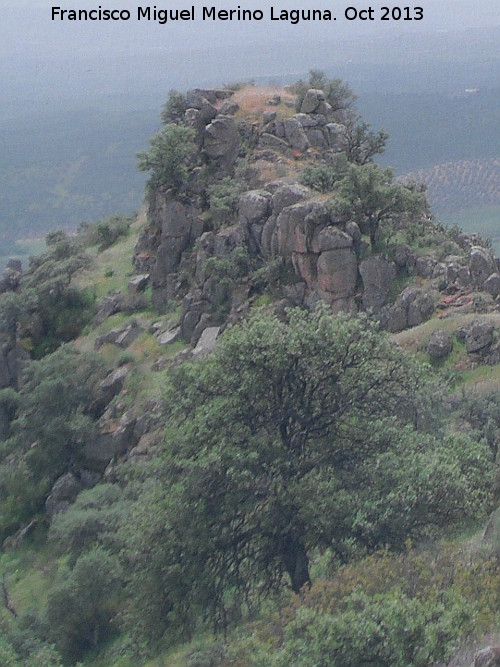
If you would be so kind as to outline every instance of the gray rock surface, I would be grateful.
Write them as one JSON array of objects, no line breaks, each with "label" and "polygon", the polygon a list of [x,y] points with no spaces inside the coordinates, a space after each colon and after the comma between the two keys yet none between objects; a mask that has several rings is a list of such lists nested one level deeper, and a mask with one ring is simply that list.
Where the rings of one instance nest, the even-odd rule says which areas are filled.
[{"label": "gray rock surface", "polygon": [[480,354],[485,352],[491,345],[494,339],[494,326],[488,322],[476,321],[473,322],[468,331],[466,339],[466,350],[468,354]]},{"label": "gray rock surface", "polygon": [[235,161],[239,153],[240,147],[240,138],[237,127],[232,117],[228,116],[218,116],[205,128],[204,139],[204,151],[207,157],[217,162],[221,168],[227,170],[231,168]]},{"label": "gray rock surface", "polygon": [[270,206],[271,194],[264,190],[253,190],[245,193],[240,197],[239,202],[238,210],[240,218],[244,220],[249,224],[253,224],[265,221],[270,213]]},{"label": "gray rock surface", "polygon": [[449,332],[442,330],[437,330],[432,333],[428,342],[427,351],[432,361],[445,358],[453,351],[453,339]]},{"label": "gray rock surface", "polygon": [[126,378],[130,371],[130,367],[127,365],[123,365],[112,371],[100,384],[99,388],[102,398],[102,402],[107,405],[116,395],[120,393],[123,388]]},{"label": "gray rock surface", "polygon": [[210,354],[214,351],[217,339],[220,331],[220,327],[208,327],[203,331],[195,348],[193,351],[193,356],[196,358],[204,357]]},{"label": "gray rock surface", "polygon": [[304,152],[310,147],[310,143],[306,134],[302,126],[297,119],[292,117],[284,120],[285,137],[290,146],[294,149]]},{"label": "gray rock surface", "polygon": [[373,255],[362,261],[360,265],[359,269],[363,282],[364,289],[363,296],[363,304],[365,308],[377,311],[385,305],[396,276],[396,271],[394,263],[388,261],[383,257],[379,255]]},{"label": "gray rock surface", "polygon": [[316,113],[321,106],[321,103],[325,101],[325,96],[323,91],[318,89],[309,89],[305,95],[300,109],[301,113],[309,114]]},{"label": "gray rock surface", "polygon": [[491,274],[495,273],[497,270],[495,259],[490,251],[480,246],[472,246],[469,253],[469,266],[471,278],[476,286],[481,287]]},{"label": "gray rock surface", "polygon": [[495,272],[488,277],[483,286],[484,290],[490,294],[495,298],[500,295],[500,274]]},{"label": "gray rock surface", "polygon": [[141,274],[136,276],[135,276],[129,280],[128,285],[128,290],[129,294],[135,294],[144,292],[145,289],[149,282],[149,278],[150,278],[149,274]]},{"label": "gray rock surface", "polygon": [[73,473],[68,472],[56,480],[46,501],[45,506],[47,515],[51,518],[61,511],[65,511],[74,500],[80,491],[84,488],[81,482],[75,477]]},{"label": "gray rock surface", "polygon": [[306,187],[297,183],[293,183],[289,184],[285,184],[278,188],[272,197],[271,203],[272,211],[275,216],[279,215],[283,209],[292,205],[311,196],[311,191]]}]

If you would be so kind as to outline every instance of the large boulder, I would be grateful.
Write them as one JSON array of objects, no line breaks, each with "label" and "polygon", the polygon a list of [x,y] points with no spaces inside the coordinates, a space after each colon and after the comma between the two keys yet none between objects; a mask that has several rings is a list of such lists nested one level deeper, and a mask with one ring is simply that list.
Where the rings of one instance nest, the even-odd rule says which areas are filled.
[{"label": "large boulder", "polygon": [[75,499],[79,492],[84,488],[82,483],[75,477],[73,473],[68,472],[56,480],[46,501],[45,508],[50,519],[58,513],[66,510]]},{"label": "large boulder", "polygon": [[325,102],[325,95],[323,91],[318,89],[309,89],[306,93],[302,102],[301,109],[300,108],[301,113],[308,114],[318,113],[319,110],[322,109],[323,105]]},{"label": "large boulder", "polygon": [[214,238],[214,246],[213,250],[214,256],[220,259],[226,259],[230,257],[235,248],[244,246],[248,235],[247,230],[242,226],[238,224],[221,229]]},{"label": "large boulder", "polygon": [[[278,217],[277,223],[278,227],[278,253],[286,260],[291,260],[293,253],[306,253],[313,252],[313,239],[329,221],[329,215],[324,205],[317,202],[301,202],[284,208]],[[349,240],[352,245],[352,239],[345,235]]]},{"label": "large boulder", "polygon": [[489,276],[487,280],[484,282],[483,289],[490,294],[494,299],[500,295],[500,274],[495,272]]},{"label": "large boulder", "polygon": [[244,220],[249,225],[265,221],[270,213],[270,206],[271,194],[264,190],[254,190],[242,194],[239,200],[239,208],[238,208],[240,220]]},{"label": "large boulder", "polygon": [[297,119],[292,117],[284,120],[285,137],[290,146],[294,149],[304,152],[310,147],[310,143],[306,134],[301,124]]},{"label": "large boulder", "polygon": [[358,269],[356,257],[353,251],[347,247],[341,249],[322,252],[317,263],[317,276],[318,286],[322,292],[327,293],[330,302],[341,299],[347,299],[355,295]]},{"label": "large boulder", "polygon": [[272,197],[271,203],[272,213],[276,216],[278,216],[284,208],[291,206],[311,196],[311,192],[308,188],[297,183],[287,183],[278,188]]},{"label": "large boulder", "polygon": [[401,331],[407,328],[417,326],[431,317],[435,309],[434,298],[433,294],[424,288],[409,286],[401,293],[392,306],[384,306],[381,310],[379,316],[381,324],[390,331],[394,333]]},{"label": "large boulder", "polygon": [[428,343],[427,350],[430,357],[433,361],[445,358],[452,352],[453,346],[453,339],[450,333],[444,330],[436,330],[431,335]]},{"label": "large boulder", "polygon": [[472,246],[469,253],[469,266],[471,278],[476,286],[481,287],[490,276],[497,271],[496,263],[494,257],[490,251],[480,246]]},{"label": "large boulder", "polygon": [[415,254],[413,250],[410,245],[404,244],[398,244],[395,248],[394,257],[396,265],[400,268],[406,268],[410,257],[415,262],[416,258]]},{"label": "large boulder", "polygon": [[377,311],[385,305],[388,299],[393,284],[396,277],[396,271],[394,263],[386,260],[383,256],[377,255],[373,255],[362,261],[359,268],[363,283],[364,288],[363,297],[363,304],[365,308]]},{"label": "large boulder", "polygon": [[130,371],[130,366],[125,364],[117,368],[108,374],[106,378],[99,384],[99,389],[102,404],[107,405],[114,397],[120,393],[124,386],[125,381]]},{"label": "large boulder", "polygon": [[195,142],[200,150],[203,144],[205,126],[206,126],[203,116],[200,110],[193,108],[188,108],[185,113],[184,117],[184,121],[187,126],[195,130],[196,134],[195,138]]},{"label": "large boulder", "polygon": [[179,268],[184,251],[203,233],[203,222],[200,216],[200,210],[193,204],[188,204],[172,199],[164,193],[157,191],[150,205],[149,215],[161,229],[160,241],[156,251],[156,257],[151,270],[152,297],[153,305],[159,310],[163,310],[173,294],[175,282],[171,274],[175,275]]},{"label": "large boulder", "polygon": [[353,248],[353,238],[347,233],[343,232],[336,227],[330,225],[322,228],[318,225],[313,234],[313,238],[311,244],[311,248],[312,252],[319,253],[332,250],[337,250],[343,248]]},{"label": "large boulder", "polygon": [[208,158],[217,162],[221,168],[228,170],[231,168],[239,154],[240,146],[240,138],[237,126],[232,117],[228,116],[217,116],[206,128],[204,134],[204,153]]},{"label": "large boulder", "polygon": [[494,326],[488,322],[474,321],[466,334],[466,350],[468,354],[481,354],[489,349],[494,340]]},{"label": "large boulder", "polygon": [[207,327],[202,333],[194,350],[193,351],[193,357],[198,358],[204,357],[210,354],[214,351],[217,339],[220,331],[220,327]]}]

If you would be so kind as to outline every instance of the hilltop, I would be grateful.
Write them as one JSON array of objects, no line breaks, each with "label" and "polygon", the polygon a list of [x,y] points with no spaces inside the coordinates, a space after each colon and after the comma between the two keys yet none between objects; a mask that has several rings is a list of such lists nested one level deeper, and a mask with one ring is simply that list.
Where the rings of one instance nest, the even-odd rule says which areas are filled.
[{"label": "hilltop", "polygon": [[354,111],[354,93],[346,83],[313,70],[310,79],[285,88],[242,86],[171,92],[162,113],[163,125],[138,160],[147,175],[146,210],[131,218],[117,216],[46,237],[47,250],[24,268],[13,259],[0,279],[0,477],[3,596],[0,657],[5,665],[187,665],[358,665],[364,662],[404,665],[469,665],[478,649],[486,647],[500,620],[496,457],[500,435],[500,262],[482,237],[436,223],[419,183],[401,183],[373,161],[384,150],[387,134],[369,127]]}]

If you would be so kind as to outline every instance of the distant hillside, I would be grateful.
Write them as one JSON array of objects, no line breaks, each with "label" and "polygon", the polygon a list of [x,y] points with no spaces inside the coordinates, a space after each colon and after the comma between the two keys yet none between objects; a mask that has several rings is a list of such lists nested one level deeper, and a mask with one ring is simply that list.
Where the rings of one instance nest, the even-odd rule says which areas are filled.
[{"label": "distant hillside", "polygon": [[148,137],[155,128],[157,112],[141,108],[122,108],[119,98],[96,106],[72,107],[67,105],[56,111],[40,112],[35,119],[32,113],[0,114],[0,141],[2,148],[0,159],[0,254],[22,254],[22,248],[15,241],[42,237],[52,228],[74,229],[82,220],[90,221],[116,212],[131,213],[140,207],[143,195],[144,177],[136,168],[136,153],[146,145]]},{"label": "distant hillside", "polygon": [[460,160],[459,161],[442,163],[426,169],[422,169],[406,174],[405,178],[413,179],[426,184],[429,199],[435,212],[441,214],[451,214],[474,208],[500,206],[500,157],[486,159]]}]

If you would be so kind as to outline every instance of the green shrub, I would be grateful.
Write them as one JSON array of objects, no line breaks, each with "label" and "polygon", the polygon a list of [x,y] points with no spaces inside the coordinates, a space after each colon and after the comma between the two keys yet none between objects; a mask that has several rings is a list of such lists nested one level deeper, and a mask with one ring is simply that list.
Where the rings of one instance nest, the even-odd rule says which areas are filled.
[{"label": "green shrub", "polygon": [[107,249],[115,243],[118,239],[127,235],[129,231],[133,218],[116,215],[102,220],[88,226],[82,235],[83,241],[86,245],[97,245],[100,251]]},{"label": "green shrub", "polygon": [[226,177],[219,182],[208,187],[207,193],[209,200],[209,209],[207,215],[208,219],[215,230],[225,227],[235,222],[238,209],[238,204],[240,196],[246,189],[245,184],[230,177]]},{"label": "green shrub", "polygon": [[279,650],[271,664],[275,667],[356,667],[365,664],[382,667],[389,665],[393,667],[426,667],[448,658],[457,640],[473,630],[475,611],[462,597],[450,593],[424,600],[409,597],[396,588],[379,596],[370,597],[360,591],[354,592],[336,613],[329,614],[299,606],[295,619],[286,628],[283,648]]},{"label": "green shrub", "polygon": [[187,179],[196,151],[196,146],[194,142],[195,131],[191,128],[170,123],[150,139],[150,151],[138,153],[138,166],[141,171],[150,171],[151,175],[146,186],[151,190],[160,187],[170,189],[177,194]]},{"label": "green shrub", "polygon": [[179,123],[183,121],[185,112],[187,109],[187,105],[186,96],[182,93],[173,89],[169,91],[167,100],[162,110],[161,117],[162,121],[166,124],[171,123]]},{"label": "green shrub", "polygon": [[347,171],[347,159],[344,154],[337,156],[332,164],[322,163],[315,165],[308,165],[302,172],[300,176],[300,182],[305,185],[322,193],[331,192],[334,188],[337,182],[343,178]]},{"label": "green shrub", "polygon": [[120,489],[117,485],[103,484],[86,491],[81,492],[74,503],[66,512],[57,514],[52,522],[49,533],[49,540],[55,546],[57,553],[69,555],[69,565],[72,566],[83,553],[96,546],[103,546],[110,550],[114,550],[114,535],[120,523],[129,520],[129,503],[121,502],[122,494]]},{"label": "green shrub", "polygon": [[98,648],[101,643],[113,634],[112,620],[117,610],[117,603],[122,582],[119,560],[101,548],[95,548],[88,553],[80,556],[71,570],[64,568],[59,574],[58,579],[49,593],[47,604],[47,618],[54,643],[65,659],[70,662],[80,658],[89,650]]}]

